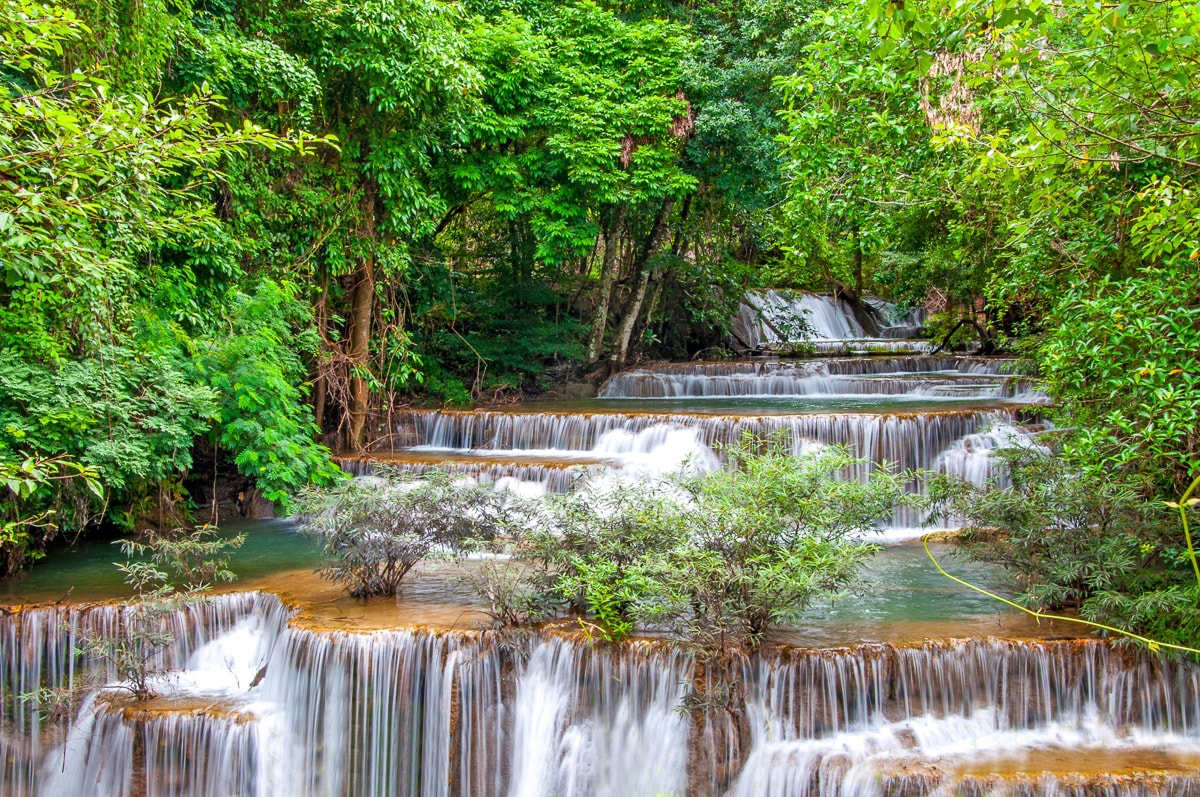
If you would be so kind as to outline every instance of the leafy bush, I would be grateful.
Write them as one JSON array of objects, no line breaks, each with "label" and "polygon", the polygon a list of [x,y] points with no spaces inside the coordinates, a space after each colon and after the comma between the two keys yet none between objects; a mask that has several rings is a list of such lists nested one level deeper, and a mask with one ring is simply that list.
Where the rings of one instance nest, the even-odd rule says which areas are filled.
[{"label": "leafy bush", "polygon": [[663,624],[701,656],[718,656],[734,648],[751,649],[759,645],[771,628],[792,618],[816,596],[846,585],[862,561],[877,549],[868,539],[904,496],[902,475],[885,470],[877,471],[867,483],[845,477],[857,461],[836,447],[796,457],[780,440],[761,447],[748,440],[728,452],[731,467],[682,480],[691,499],[672,521],[675,527],[674,545],[656,550],[647,563],[654,597],[638,609],[645,622]]},{"label": "leafy bush", "polygon": [[309,340],[292,332],[312,319],[297,301],[294,286],[263,281],[252,295],[233,293],[230,298],[229,326],[222,333],[195,340],[193,360],[199,379],[213,388],[218,396],[216,419],[210,434],[216,444],[231,452],[241,472],[255,479],[265,498],[290,509],[291,496],[307,485],[332,485],[345,478],[341,470],[331,461],[329,449],[313,440],[320,433],[304,400],[306,368],[297,350],[315,351],[318,344],[310,329]]},{"label": "leafy bush", "polygon": [[1148,478],[1118,471],[1103,473],[1071,457],[1024,448],[1002,451],[1011,474],[1012,486],[978,488],[961,482],[937,481],[931,488],[935,501],[966,519],[962,545],[974,557],[1003,564],[1015,575],[1020,588],[1019,601],[1033,609],[1077,609],[1085,619],[1137,633],[1162,641],[1193,646],[1200,644],[1200,617],[1195,608],[1200,597],[1176,512],[1161,502],[1147,500]]},{"label": "leafy bush", "polygon": [[27,558],[38,559],[42,554],[40,547],[58,531],[63,522],[62,515],[68,515],[67,522],[82,526],[94,501],[103,498],[98,473],[63,456],[52,458],[26,456],[18,460],[6,461],[0,458],[0,495],[5,495],[5,500],[0,503],[0,577],[20,568]]},{"label": "leafy bush", "polygon": [[[326,450],[314,444],[301,389],[306,371],[298,353],[313,348],[292,336],[293,322],[304,322],[289,289],[264,280],[258,290],[239,291],[238,245],[212,199],[224,166],[251,150],[295,150],[294,143],[243,119],[234,128],[220,122],[227,109],[205,84],[172,99],[153,100],[106,80],[125,65],[96,63],[98,38],[120,27],[105,19],[103,31],[89,29],[73,9],[51,2],[5,0],[0,16],[0,57],[6,68],[0,87],[0,144],[12,189],[0,193],[0,462],[25,457],[75,462],[95,473],[100,489],[93,508],[108,507],[114,521],[132,523],[149,502],[159,498],[160,527],[167,528],[161,497],[174,492],[193,463],[191,451],[196,438],[210,432],[275,501],[309,481],[326,482],[336,477]],[[49,480],[37,492],[50,505],[78,502],[67,481]],[[151,35],[132,62],[156,47],[174,51],[175,41]],[[58,515],[63,524],[81,530],[87,511]],[[157,96],[161,86],[139,85]]]},{"label": "leafy bush", "polygon": [[595,632],[608,641],[618,641],[633,631],[639,607],[652,599],[655,586],[645,565],[656,552],[670,546],[679,537],[680,496],[668,485],[606,485],[602,484],[549,500],[541,527],[541,550],[552,551],[542,559],[552,567],[554,592],[566,606],[593,616]]},{"label": "leafy bush", "polygon": [[1150,269],[1140,276],[1121,280],[1102,279],[1075,285],[1064,295],[1055,312],[1060,324],[1041,343],[1038,361],[1050,394],[1062,402],[1061,422],[1081,430],[1067,441],[1075,459],[1100,473],[1137,473],[1146,476],[1163,495],[1178,495],[1190,480],[1200,475],[1200,296],[1200,266],[1182,258],[1172,266]]},{"label": "leafy bush", "polygon": [[666,630],[696,654],[712,661],[734,649],[754,649],[772,627],[796,615],[813,597],[846,584],[861,561],[876,549],[867,538],[904,497],[903,475],[881,471],[868,482],[842,478],[858,462],[837,448],[797,457],[782,440],[764,444],[750,439],[729,451],[730,469],[708,473],[680,475],[656,485],[596,485],[548,500],[542,508],[509,521],[513,555],[528,567],[527,588],[562,608],[588,616],[585,627],[607,641],[621,639],[639,626]]},{"label": "leafy bush", "polygon": [[128,560],[116,565],[136,594],[123,608],[120,628],[113,635],[85,638],[81,644],[81,652],[94,659],[108,663],[118,679],[117,686],[130,692],[136,701],[154,698],[153,679],[161,669],[161,653],[176,640],[168,625],[168,617],[200,601],[216,582],[231,582],[236,578],[228,566],[229,553],[244,543],[244,536],[222,537],[214,527],[203,526],[198,528],[151,535],[143,540],[126,540],[119,543]]},{"label": "leafy bush", "polygon": [[528,550],[530,541],[511,529],[504,536],[486,540],[466,540],[459,550],[459,581],[482,600],[493,628],[500,630],[530,625],[552,618],[561,610],[561,602],[555,593],[553,581],[543,560],[538,559]]},{"label": "leafy bush", "polygon": [[419,562],[437,551],[452,552],[468,539],[485,540],[493,537],[499,526],[504,497],[487,486],[462,482],[443,472],[433,471],[417,476],[392,471],[377,477],[360,478],[334,489],[308,491],[300,500],[301,529],[322,536],[324,563],[318,572],[324,577],[346,588],[354,597],[393,596],[404,578]]}]

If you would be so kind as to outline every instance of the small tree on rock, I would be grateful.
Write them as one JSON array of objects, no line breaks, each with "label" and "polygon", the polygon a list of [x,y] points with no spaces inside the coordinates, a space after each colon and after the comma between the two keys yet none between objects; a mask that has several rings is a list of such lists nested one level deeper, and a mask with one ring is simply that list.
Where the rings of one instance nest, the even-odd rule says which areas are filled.
[{"label": "small tree on rock", "polygon": [[395,595],[404,577],[421,561],[435,552],[453,552],[466,540],[490,539],[498,528],[505,498],[489,486],[470,483],[439,470],[417,476],[389,470],[380,476],[358,479],[336,489],[309,492],[302,500],[301,529],[321,535],[324,542],[324,564],[317,570],[321,576],[345,587],[351,595],[362,598]]}]

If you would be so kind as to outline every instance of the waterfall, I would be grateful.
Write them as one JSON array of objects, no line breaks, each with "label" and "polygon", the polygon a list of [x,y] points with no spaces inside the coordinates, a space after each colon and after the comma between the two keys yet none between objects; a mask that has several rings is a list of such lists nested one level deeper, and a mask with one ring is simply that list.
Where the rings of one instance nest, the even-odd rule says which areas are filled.
[{"label": "waterfall", "polygon": [[[90,696],[79,710],[80,721],[65,737],[42,717],[50,709],[33,696],[41,689],[60,689],[94,682],[112,683],[116,676],[107,663],[84,659],[77,650],[84,638],[113,637],[124,633],[123,617],[126,610],[122,605],[74,606],[18,611],[4,617],[0,625],[0,722],[6,732],[0,734],[4,783],[12,797],[31,795],[121,794],[130,775],[119,766],[134,742],[133,726],[107,703]],[[183,668],[192,655],[217,639],[228,638],[246,618],[258,616],[278,605],[278,600],[250,593],[216,596],[165,617],[166,626],[175,640],[156,654],[154,669],[171,670]],[[96,785],[83,789],[77,785],[84,781]]]},{"label": "waterfall", "polygon": [[866,297],[862,302],[871,309],[880,322],[882,337],[901,339],[916,337],[926,320],[926,314],[923,307],[916,307],[905,310],[901,310],[897,305],[877,297]]},{"label": "waterfall", "polygon": [[380,456],[382,457],[337,458],[337,465],[353,476],[376,476],[382,468],[394,468],[417,476],[435,469],[448,471],[483,482],[491,482],[501,489],[522,489],[535,493],[565,493],[580,478],[586,466],[580,464],[545,462],[535,464],[487,461],[448,457],[436,463],[432,463],[425,459],[411,460],[401,456]]},{"label": "waterfall", "polygon": [[1000,423],[985,431],[968,435],[958,440],[939,455],[935,468],[937,472],[960,478],[979,486],[984,486],[990,482],[1001,488],[1012,486],[1007,470],[993,455],[996,450],[1004,448],[1036,448],[1047,454],[1049,450],[1036,445],[1024,431],[1012,424]]},{"label": "waterfall", "polygon": [[[699,442],[708,447],[735,443],[747,433],[758,435],[783,434],[795,440],[847,446],[853,454],[878,463],[886,461],[907,469],[932,466],[938,454],[954,441],[1012,416],[1015,410],[966,410],[913,413],[770,415],[664,414],[468,411],[410,411],[398,420],[400,437],[414,441],[417,450],[507,452],[554,457],[600,455],[619,453],[653,453],[671,430],[694,431]],[[616,443],[610,433],[625,435],[626,444]]]},{"label": "waterfall", "polygon": [[[408,410],[396,414],[391,453],[342,461],[343,468],[356,475],[371,475],[384,466],[418,474],[437,466],[527,497],[566,492],[584,482],[653,480],[687,469],[706,471],[722,466],[722,450],[747,436],[784,438],[798,452],[829,445],[842,446],[865,463],[849,470],[846,477],[865,480],[880,467],[949,474],[980,484],[1006,475],[992,454],[997,447],[1024,443],[1025,432],[1016,423],[1018,415],[1028,421],[1037,415],[1024,407],[1046,401],[1014,359],[948,356],[902,357],[792,361],[664,363],[639,367],[612,376],[593,402],[507,410]],[[899,506],[882,526],[893,541],[915,536],[931,526],[926,513],[910,506]],[[845,408],[847,398],[872,397],[865,412],[802,412],[786,402],[754,402],[754,398],[820,397],[804,406]],[[634,411],[653,399],[672,399],[658,411]],[[925,477],[918,474],[909,485],[910,492],[924,493]],[[948,528],[948,517],[932,527]]]},{"label": "waterfall", "polygon": [[[481,632],[380,631],[360,634],[296,627],[277,598],[251,594],[222,597],[201,612],[182,612],[173,622],[198,624],[170,655],[179,669],[166,697],[142,709],[105,690],[88,695],[67,730],[19,726],[14,685],[51,682],[67,661],[58,655],[78,628],[115,630],[110,606],[73,610],[75,626],[60,623],[62,609],[26,609],[0,618],[3,639],[41,635],[42,645],[15,658],[6,644],[3,733],[6,795],[223,796],[530,795],[682,795],[689,784],[729,782],[729,795],[987,794],[1019,787],[1022,794],[1190,794],[1200,785],[1200,668],[1088,641],[949,641],[904,645],[879,644],[832,650],[780,648],[736,659],[737,705],[708,712],[701,732],[714,742],[701,759],[690,759],[693,715],[679,710],[693,671],[685,654],[649,640],[601,647],[547,631],[508,639]],[[1096,759],[1130,764],[1151,759],[1150,774],[1121,780],[1083,766]],[[1038,762],[1048,748],[1081,772],[1027,774],[1021,761]],[[244,668],[257,667],[257,678],[245,681]]]},{"label": "waterfall", "polygon": [[[703,470],[720,467],[720,448],[736,443],[748,434],[758,437],[781,435],[799,452],[820,445],[841,445],[864,463],[849,470],[847,477],[864,480],[884,465],[897,470],[942,472],[969,477],[992,467],[989,451],[1001,442],[1021,435],[1013,423],[1018,407],[1001,409],[879,414],[730,415],[598,412],[410,411],[399,415],[397,433],[421,459],[410,463],[403,452],[373,460],[351,460],[352,472],[370,473],[378,463],[417,473],[428,469],[431,455],[445,459],[450,469],[525,495],[567,491],[581,479],[620,478],[638,480],[660,477],[687,467]],[[892,529],[891,540],[918,535],[926,520],[924,512],[900,505],[885,526]],[[917,478],[909,488],[922,493],[925,483]],[[531,459],[543,458],[545,464],[530,464]],[[503,462],[509,456],[518,462]]]},{"label": "waterfall", "polygon": [[952,357],[906,357],[800,361],[772,361],[713,363],[667,363],[626,370],[614,376],[602,386],[599,396],[606,399],[691,398],[749,396],[814,396],[905,395],[981,399],[1007,399],[1019,397],[1026,402],[1045,400],[1035,392],[1029,379],[1015,374],[1016,361]]},{"label": "waterfall", "polygon": [[511,797],[537,797],[551,793],[566,797],[681,794],[686,783],[688,721],[678,710],[688,670],[678,652],[656,652],[650,646],[634,644],[615,656],[599,653],[597,649],[560,639],[550,639],[537,643],[517,683],[514,706]]},{"label": "waterfall", "polygon": [[68,797],[85,794],[101,797],[123,797],[131,790],[134,759],[135,727],[92,694],[86,698],[76,721],[68,730],[61,746],[51,751],[43,763],[40,784],[33,778],[23,778],[19,772],[7,782],[14,787],[14,794],[38,794],[47,797]]},{"label": "waterfall", "polygon": [[906,340],[918,332],[923,321],[923,313],[917,311],[901,314],[894,305],[879,299],[868,299],[860,304],[862,316],[857,316],[848,300],[820,294],[770,290],[747,293],[731,324],[733,338],[747,350],[758,350],[770,347],[804,342],[811,344],[820,354],[855,353],[860,347],[864,351],[924,351],[930,348],[927,342]]},{"label": "waterfall", "polygon": [[449,636],[403,632],[377,632],[370,634],[318,633],[294,631],[287,635],[268,664],[259,699],[263,702],[259,745],[276,753],[260,765],[259,777],[267,794],[314,795],[335,794],[382,795],[397,793],[435,797],[448,794],[451,763],[449,749],[451,684],[459,643]]},{"label": "waterfall", "polygon": [[[1193,666],[1125,655],[1097,642],[1007,642],[975,640],[908,647],[870,646],[849,651],[785,653],[779,660],[745,660],[743,674],[747,689],[746,706],[753,743],[733,794],[738,795],[845,795],[959,793],[971,788],[975,776],[960,773],[980,758],[1032,753],[1050,746],[1078,756],[1099,750],[1112,757],[1161,745],[1184,751],[1183,761],[1194,761],[1200,741],[1200,672]],[[1056,794],[1063,783],[1049,773],[1034,782],[1031,794]],[[1198,788],[1200,781],[1191,776],[1173,778],[1167,788],[1144,793],[1179,794],[1173,787]],[[1142,794],[1118,788],[1108,794]],[[1004,777],[995,777],[992,784],[1004,788]]]}]

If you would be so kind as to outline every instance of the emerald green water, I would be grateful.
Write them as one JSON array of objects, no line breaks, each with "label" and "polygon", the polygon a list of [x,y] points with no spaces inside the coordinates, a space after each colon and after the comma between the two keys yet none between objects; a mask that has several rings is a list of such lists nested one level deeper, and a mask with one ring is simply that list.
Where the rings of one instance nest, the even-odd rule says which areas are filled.
[{"label": "emerald green water", "polygon": [[1013,399],[944,397],[908,394],[896,395],[827,395],[816,394],[805,396],[758,396],[643,398],[607,398],[529,402],[497,411],[592,414],[597,413],[665,413],[717,415],[778,415],[866,413],[931,413],[953,411],[975,411],[1027,405],[1027,401]]},{"label": "emerald green water", "polygon": [[[1053,629],[1044,626],[1040,629],[1026,616],[939,575],[919,541],[883,549],[863,566],[849,590],[815,600],[801,615],[774,636],[778,641],[807,646],[841,645],[853,643],[989,635],[1036,635]],[[1012,580],[1000,566],[975,561],[954,553],[954,546],[933,542],[929,549],[948,572],[982,588],[1002,594],[1012,594]]]},{"label": "emerald green water", "polygon": [[[61,600],[92,601],[124,597],[131,593],[114,564],[125,559],[115,542],[84,538],[72,544],[61,543],[51,546],[44,560],[34,564],[23,574],[0,581],[0,603],[36,603]],[[293,521],[272,519],[268,520],[239,520],[222,525],[221,532],[230,537],[244,532],[245,544],[231,554],[230,567],[240,579],[251,579],[291,570],[314,568],[318,562],[319,546],[315,538],[297,533]]]},{"label": "emerald green water", "polygon": [[[1020,633],[1029,631],[1020,615],[1010,611],[998,612],[994,601],[963,588],[938,574],[919,543],[886,547],[866,563],[852,590],[821,598],[774,636],[779,641],[808,646],[819,646],[943,636]],[[114,563],[123,559],[117,546],[110,542],[84,538],[73,545],[60,544],[22,576],[0,581],[0,603],[16,604],[55,601],[97,601],[125,597],[130,593]],[[246,543],[231,556],[231,567],[243,583],[265,579],[277,588],[306,587],[269,576],[314,569],[319,561],[318,540],[297,532],[292,520],[235,521],[221,528],[225,535],[246,534]],[[432,563],[408,579],[398,600],[346,601],[370,613],[374,603],[411,607],[403,616],[421,617],[425,603],[455,604],[470,614],[477,604],[464,589],[452,563]],[[1000,568],[955,556],[951,546],[936,543],[931,547],[948,570],[987,589],[1005,592],[1011,585]]]}]

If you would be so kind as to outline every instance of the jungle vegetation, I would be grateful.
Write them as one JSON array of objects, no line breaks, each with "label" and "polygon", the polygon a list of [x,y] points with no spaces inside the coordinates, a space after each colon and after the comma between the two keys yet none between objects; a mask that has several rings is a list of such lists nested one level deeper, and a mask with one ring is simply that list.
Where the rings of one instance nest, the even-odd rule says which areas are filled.
[{"label": "jungle vegetation", "polygon": [[[397,402],[467,404],[599,377],[641,356],[685,357],[722,344],[729,314],[747,288],[769,284],[939,304],[946,324],[968,317],[1035,364],[1054,400],[1056,466],[1148,508],[1177,496],[1200,471],[1200,10],[1187,0],[1132,3],[1067,0],[597,1],[591,0],[0,0],[0,541],[7,570],[38,554],[55,534],[107,525],[173,527],[197,509],[198,482],[233,471],[285,509],[303,487],[340,482],[330,449],[361,450],[379,436],[378,417]],[[1122,611],[1120,595],[1182,588],[1189,572],[1167,527],[1136,544],[1152,583],[1082,587],[1070,566],[1033,584],[1036,593],[1144,618],[1148,606]]]}]

